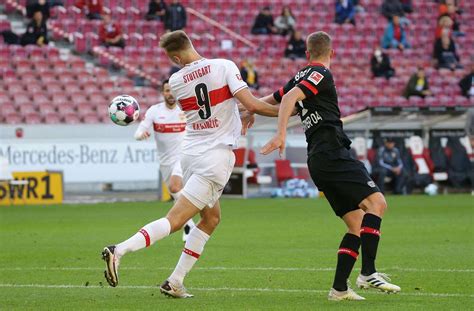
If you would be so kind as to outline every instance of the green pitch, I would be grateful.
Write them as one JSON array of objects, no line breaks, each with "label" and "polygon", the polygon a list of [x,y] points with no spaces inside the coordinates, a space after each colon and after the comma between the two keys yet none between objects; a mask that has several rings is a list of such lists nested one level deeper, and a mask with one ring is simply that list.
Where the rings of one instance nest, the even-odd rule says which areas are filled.
[{"label": "green pitch", "polygon": [[[394,282],[402,287],[402,294],[392,295],[357,290],[368,299],[363,302],[330,302],[325,299],[332,282],[337,248],[344,231],[343,224],[333,214],[325,200],[277,200],[263,199],[241,200],[222,200],[223,220],[185,283],[196,298],[185,300],[170,299],[160,295],[157,287],[172,271],[183,246],[180,233],[157,243],[150,248],[123,257],[120,272],[120,285],[116,288],[108,287],[103,278],[103,262],[99,259],[103,246],[121,241],[133,234],[143,225],[164,215],[171,205],[162,203],[119,203],[113,204],[12,207],[0,207],[0,310],[107,309],[180,310],[294,310],[299,309],[326,310],[330,309],[389,310],[462,310],[472,308],[474,301],[474,221],[473,197],[467,195],[388,197],[389,209],[382,224],[382,238],[377,262],[379,270],[390,274]],[[354,283],[360,266],[360,259],[350,280]]]}]

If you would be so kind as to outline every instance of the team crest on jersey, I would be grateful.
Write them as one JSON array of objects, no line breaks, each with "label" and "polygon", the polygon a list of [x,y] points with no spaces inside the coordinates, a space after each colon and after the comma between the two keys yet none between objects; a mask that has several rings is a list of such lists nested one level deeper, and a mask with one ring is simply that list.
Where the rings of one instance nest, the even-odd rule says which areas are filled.
[{"label": "team crest on jersey", "polygon": [[237,79],[240,81],[242,81],[242,78],[240,74],[236,74]]},{"label": "team crest on jersey", "polygon": [[311,73],[311,75],[307,78],[316,85],[318,85],[324,77],[322,74],[316,71],[315,71]]}]

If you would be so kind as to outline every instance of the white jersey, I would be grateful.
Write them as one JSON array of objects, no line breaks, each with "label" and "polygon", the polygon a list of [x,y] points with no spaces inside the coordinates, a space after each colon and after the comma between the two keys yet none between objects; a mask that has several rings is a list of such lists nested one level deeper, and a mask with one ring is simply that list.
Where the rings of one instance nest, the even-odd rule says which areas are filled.
[{"label": "white jersey", "polygon": [[218,146],[236,146],[240,136],[241,124],[237,103],[233,96],[248,85],[240,77],[240,72],[236,65],[231,61],[223,59],[201,59],[185,66],[179,71],[172,75],[169,81],[172,93],[185,113],[186,119],[186,134],[183,141],[182,152],[188,155],[200,155]]},{"label": "white jersey", "polygon": [[165,103],[160,103],[150,107],[147,111],[144,119],[140,124],[139,130],[145,130],[149,132],[153,127],[160,165],[166,166],[173,165],[178,160],[181,153],[181,146],[183,138],[185,134],[185,127],[186,125],[185,116],[181,109],[177,105],[172,109],[168,108]]}]

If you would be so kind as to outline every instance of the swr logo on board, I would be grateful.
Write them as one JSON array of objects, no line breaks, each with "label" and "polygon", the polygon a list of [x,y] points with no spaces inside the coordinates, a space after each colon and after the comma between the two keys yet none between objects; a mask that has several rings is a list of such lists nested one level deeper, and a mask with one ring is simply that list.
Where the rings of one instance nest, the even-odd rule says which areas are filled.
[{"label": "swr logo on board", "polygon": [[[34,199],[51,200],[56,199],[51,191],[51,183],[50,176],[46,175],[41,178],[33,177],[24,178],[18,179],[14,179],[14,181],[27,181],[24,183],[0,183],[0,200],[9,199],[13,200],[18,199]],[[44,183],[44,188],[42,185],[40,188],[40,182]]]}]

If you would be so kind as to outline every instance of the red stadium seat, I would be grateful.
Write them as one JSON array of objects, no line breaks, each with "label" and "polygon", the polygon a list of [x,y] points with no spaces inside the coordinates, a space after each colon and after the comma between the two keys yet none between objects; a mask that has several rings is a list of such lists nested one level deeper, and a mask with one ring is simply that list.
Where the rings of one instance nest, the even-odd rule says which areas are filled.
[{"label": "red stadium seat", "polygon": [[291,169],[291,164],[289,160],[275,160],[275,167],[276,177],[279,185],[280,184],[289,179],[295,178],[294,177],[294,173],[292,167]]},{"label": "red stadium seat", "polygon": [[23,117],[19,112],[15,112],[15,113],[6,114],[4,117],[5,123],[8,124],[17,125],[23,122]]},{"label": "red stadium seat", "polygon": [[43,103],[39,105],[38,104],[39,110],[39,112],[44,115],[48,114],[49,113],[55,113],[56,111],[55,106],[53,104],[49,103]]},{"label": "red stadium seat", "polygon": [[38,113],[39,111],[39,110],[36,106],[31,103],[24,103],[20,105],[17,104],[17,108],[18,107],[20,112],[24,115],[31,113]]},{"label": "red stadium seat", "polygon": [[43,122],[47,124],[57,124],[61,123],[62,119],[60,114],[55,112],[51,112],[43,116]]},{"label": "red stadium seat", "polygon": [[64,115],[76,113],[76,108],[74,104],[68,103],[64,103],[57,106],[58,112],[60,115]]},{"label": "red stadium seat", "polygon": [[76,124],[81,123],[81,121],[78,117],[76,113],[68,113],[64,115],[62,119],[64,123],[69,124]]}]

